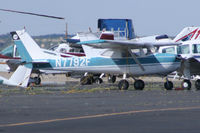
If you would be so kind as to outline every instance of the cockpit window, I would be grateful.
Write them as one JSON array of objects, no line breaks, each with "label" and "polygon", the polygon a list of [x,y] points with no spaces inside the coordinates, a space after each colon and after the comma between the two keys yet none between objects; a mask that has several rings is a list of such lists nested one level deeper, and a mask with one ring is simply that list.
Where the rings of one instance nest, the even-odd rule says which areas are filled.
[{"label": "cockpit window", "polygon": [[190,45],[180,45],[182,46],[178,46],[177,49],[177,54],[189,54],[190,53],[189,46]]},{"label": "cockpit window", "polygon": [[130,53],[127,51],[122,51],[118,50],[120,51],[107,50],[101,54],[103,56],[116,58],[123,57],[131,57]]},{"label": "cockpit window", "polygon": [[192,47],[192,52],[195,53],[200,53],[200,44],[193,44]]},{"label": "cockpit window", "polygon": [[168,47],[170,48],[166,48],[162,49],[162,53],[166,53],[175,54],[175,47]]},{"label": "cockpit window", "polygon": [[60,51],[62,53],[66,53],[66,49],[65,48],[61,48]]},{"label": "cockpit window", "polygon": [[127,51],[122,51],[121,54],[122,57],[131,57],[131,54]]}]

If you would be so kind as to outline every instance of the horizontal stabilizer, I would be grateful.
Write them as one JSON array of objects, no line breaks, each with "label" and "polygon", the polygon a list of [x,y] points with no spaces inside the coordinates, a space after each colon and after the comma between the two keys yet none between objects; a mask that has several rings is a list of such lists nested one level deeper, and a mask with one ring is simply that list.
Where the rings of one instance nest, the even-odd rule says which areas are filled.
[{"label": "horizontal stabilizer", "polygon": [[28,82],[32,71],[32,65],[20,65],[12,75],[9,80],[2,77],[0,77],[0,79],[1,83],[6,85],[13,86],[27,87],[28,86]]}]

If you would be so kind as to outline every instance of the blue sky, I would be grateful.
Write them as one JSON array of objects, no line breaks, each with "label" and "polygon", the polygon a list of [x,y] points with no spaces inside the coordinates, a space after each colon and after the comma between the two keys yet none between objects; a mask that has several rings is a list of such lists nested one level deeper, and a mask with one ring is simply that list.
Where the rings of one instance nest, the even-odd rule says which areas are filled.
[{"label": "blue sky", "polygon": [[136,34],[140,36],[146,35],[161,34],[167,34],[173,36],[175,35],[186,26],[199,26],[200,19],[199,14],[199,10],[200,1],[198,0],[143,0],[1,0],[0,8],[39,13],[57,16],[65,17],[65,20],[58,20],[43,18],[35,16],[24,15],[12,13],[4,12],[0,11],[0,34],[10,33],[8,32],[21,29],[25,26],[28,32],[32,35],[41,35],[55,33],[64,33],[65,29],[65,23],[68,22],[68,29],[69,33],[74,33],[82,31],[87,31],[90,26],[94,32],[97,30],[97,18],[127,18],[132,19]]}]

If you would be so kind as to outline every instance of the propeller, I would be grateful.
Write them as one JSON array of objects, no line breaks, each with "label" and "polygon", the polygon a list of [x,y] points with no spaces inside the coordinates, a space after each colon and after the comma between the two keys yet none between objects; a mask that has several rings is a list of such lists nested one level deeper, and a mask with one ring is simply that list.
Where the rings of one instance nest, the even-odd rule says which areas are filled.
[{"label": "propeller", "polygon": [[23,14],[25,14],[37,16],[50,18],[63,20],[66,18],[61,17],[53,16],[41,14],[38,14],[29,12],[25,12],[13,10],[4,9],[0,9],[0,11],[11,12]]}]

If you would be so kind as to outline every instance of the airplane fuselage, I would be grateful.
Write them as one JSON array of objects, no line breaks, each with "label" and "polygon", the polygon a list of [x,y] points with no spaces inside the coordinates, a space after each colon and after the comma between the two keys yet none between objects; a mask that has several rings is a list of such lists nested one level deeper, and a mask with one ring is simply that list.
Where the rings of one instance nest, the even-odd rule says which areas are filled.
[{"label": "airplane fuselage", "polygon": [[35,68],[42,69],[68,71],[84,72],[99,73],[120,74],[124,74],[124,73],[136,76],[156,74],[161,75],[166,75],[176,70],[180,65],[180,61],[176,59],[176,55],[170,54],[153,54],[148,56],[142,57],[138,57],[138,59],[144,68],[145,70],[143,71],[134,60],[132,57],[117,58],[97,57],[90,58],[84,57],[78,57],[64,58],[48,59],[49,64],[51,65],[47,65],[43,64],[34,66]]}]

